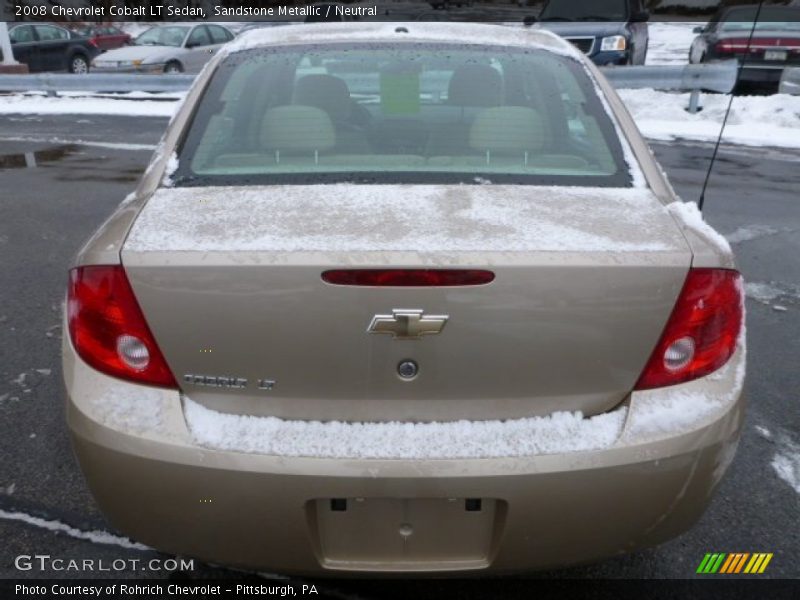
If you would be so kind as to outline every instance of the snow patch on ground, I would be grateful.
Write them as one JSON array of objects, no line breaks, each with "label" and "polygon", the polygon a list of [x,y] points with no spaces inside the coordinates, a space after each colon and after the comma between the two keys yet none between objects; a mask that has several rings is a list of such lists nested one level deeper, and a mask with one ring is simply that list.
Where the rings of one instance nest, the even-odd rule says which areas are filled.
[{"label": "snow patch on ground", "polygon": [[756,432],[761,436],[766,439],[771,440],[772,438],[772,434],[769,430],[768,428],[761,426],[756,425],[755,428]]},{"label": "snow patch on ground", "polygon": [[96,114],[130,116],[170,117],[173,113],[177,103],[173,101],[128,100],[87,97],[56,97],[17,95],[0,96],[0,114]]},{"label": "snow patch on ground", "polygon": [[137,550],[151,550],[151,548],[124,537],[118,536],[105,531],[94,530],[88,531],[79,530],[56,520],[49,520],[33,516],[25,513],[0,509],[0,519],[17,521],[59,533],[62,533],[74,538],[101,544],[118,546],[123,548]]},{"label": "snow patch on ground", "polygon": [[680,65],[688,63],[688,55],[691,44],[697,35],[693,31],[694,27],[703,26],[703,22],[652,22],[648,24],[649,32],[649,38],[646,65]]},{"label": "snow patch on ground", "polygon": [[[685,109],[689,103],[689,94],[659,91],[650,89],[621,89],[617,92],[627,107],[643,135],[650,139],[668,141],[678,139],[706,141],[716,141],[727,109],[730,95],[702,94],[703,111],[695,114],[688,113]],[[743,145],[800,148],[800,96],[776,94],[769,96],[739,96],[734,98],[722,142]]]},{"label": "snow patch on ground", "polygon": [[780,479],[787,483],[796,493],[800,494],[800,446],[785,438],[780,442],[781,448],[774,457],[771,463],[773,469]]},{"label": "snow patch on ground", "polygon": [[78,145],[128,151],[150,151],[154,150],[156,146],[152,144],[142,144],[118,142],[105,142],[91,141],[80,139],[70,139],[55,137],[28,137],[16,136],[8,137],[2,136],[0,141],[28,142],[53,144]]},{"label": "snow patch on ground", "polygon": [[728,234],[725,234],[725,238],[732,244],[735,244],[777,234],[782,232],[782,230],[766,225],[749,225],[751,226],[740,227]]},{"label": "snow patch on ground", "polygon": [[[752,299],[765,305],[769,305],[774,301],[780,299],[785,302],[795,304],[800,298],[800,285],[778,283],[776,282],[748,282],[745,286],[745,292],[747,297]],[[772,307],[779,311],[784,311],[788,309],[785,306],[777,305]]]},{"label": "snow patch on ground", "polygon": [[782,290],[767,283],[749,282],[745,286],[747,298],[748,297],[768,305],[772,300],[776,299],[782,295]]},{"label": "snow patch on ground", "polygon": [[502,421],[464,421],[441,423],[353,423],[285,420],[272,417],[241,416],[216,412],[186,398],[184,409],[187,423],[196,443],[206,447],[228,451],[297,457],[369,459],[439,459],[515,457],[596,450],[610,447],[620,435],[627,411],[623,408],[587,419],[580,413],[559,412],[549,416]]}]

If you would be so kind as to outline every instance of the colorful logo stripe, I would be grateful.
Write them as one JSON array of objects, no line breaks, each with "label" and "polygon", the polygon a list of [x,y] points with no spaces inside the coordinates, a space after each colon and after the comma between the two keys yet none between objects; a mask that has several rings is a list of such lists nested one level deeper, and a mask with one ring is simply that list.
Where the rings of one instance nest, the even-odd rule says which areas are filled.
[{"label": "colorful logo stripe", "polygon": [[697,569],[696,574],[737,574],[741,573],[750,574],[762,574],[773,557],[773,553],[707,553],[704,557]]}]

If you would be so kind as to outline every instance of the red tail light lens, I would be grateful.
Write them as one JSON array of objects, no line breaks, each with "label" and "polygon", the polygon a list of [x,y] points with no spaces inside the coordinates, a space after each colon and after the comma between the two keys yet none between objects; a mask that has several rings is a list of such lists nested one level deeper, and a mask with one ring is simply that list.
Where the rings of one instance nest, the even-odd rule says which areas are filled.
[{"label": "red tail light lens", "polygon": [[90,45],[95,48],[99,48],[99,46],[96,38],[90,38],[88,41],[89,45]]},{"label": "red tail light lens", "polygon": [[734,270],[697,268],[690,271],[665,329],[635,387],[636,391],[668,386],[703,377],[724,365],[734,352],[743,321],[743,298],[741,275]]},{"label": "red tail light lens", "polygon": [[69,331],[72,342],[77,352],[86,363],[104,373],[127,380],[163,387],[177,388],[177,384],[145,320],[123,268],[119,266],[88,266],[74,269],[70,272],[67,306]]},{"label": "red tail light lens", "polygon": [[454,270],[432,269],[350,269],[348,270],[331,270],[322,273],[322,279],[327,283],[336,285],[390,287],[446,287],[484,285],[493,281],[495,277],[494,272],[483,270]]},{"label": "red tail light lens", "polygon": [[748,48],[749,42],[748,38],[732,38],[723,40],[716,43],[715,50],[719,53],[740,53],[745,52]]}]

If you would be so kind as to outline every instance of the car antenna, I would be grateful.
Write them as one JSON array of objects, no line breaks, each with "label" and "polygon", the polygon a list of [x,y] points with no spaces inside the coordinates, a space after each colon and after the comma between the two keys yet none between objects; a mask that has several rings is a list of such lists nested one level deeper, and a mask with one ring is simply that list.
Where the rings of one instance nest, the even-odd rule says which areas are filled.
[{"label": "car antenna", "polygon": [[705,195],[712,171],[721,143],[721,142],[731,109],[735,91],[738,86],[746,60],[749,54],[752,41],[754,34],[760,15],[764,0],[759,0],[752,26],[749,34],[744,56],[738,67],[734,87],[731,92],[728,104],[718,136],[714,148],[698,202],[698,209],[702,212],[705,199]]}]

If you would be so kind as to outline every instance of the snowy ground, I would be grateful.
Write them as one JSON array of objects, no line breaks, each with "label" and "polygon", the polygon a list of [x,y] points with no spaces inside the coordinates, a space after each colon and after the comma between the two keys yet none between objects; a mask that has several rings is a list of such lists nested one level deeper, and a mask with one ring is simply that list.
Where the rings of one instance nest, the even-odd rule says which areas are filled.
[{"label": "snowy ground", "polygon": [[695,27],[702,26],[703,22],[674,22],[664,23],[657,22],[649,24],[649,41],[646,65],[665,65],[686,64],[688,60],[689,47],[697,34],[692,32]]},{"label": "snowy ground", "polygon": [[[689,102],[689,94],[645,90],[619,90],[619,94],[623,99],[642,133],[648,138],[658,140],[670,140],[679,138],[703,141],[715,141],[719,133],[730,98],[728,95],[706,94],[702,96],[703,111],[691,115],[685,110]],[[800,96],[775,94],[771,96],[738,96],[734,98],[723,141],[732,144],[793,148],[800,148]]]}]

